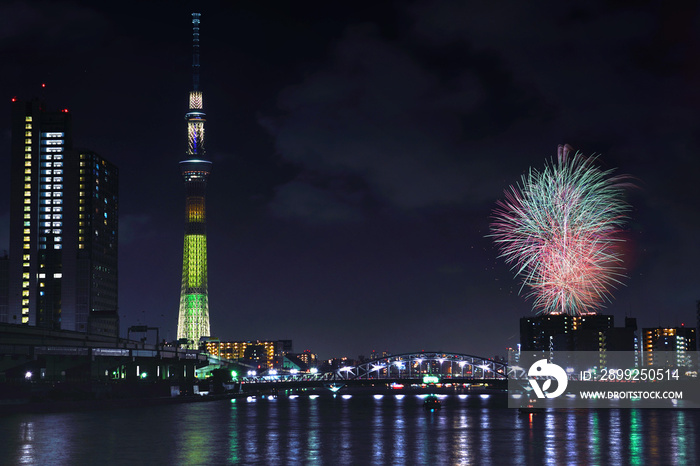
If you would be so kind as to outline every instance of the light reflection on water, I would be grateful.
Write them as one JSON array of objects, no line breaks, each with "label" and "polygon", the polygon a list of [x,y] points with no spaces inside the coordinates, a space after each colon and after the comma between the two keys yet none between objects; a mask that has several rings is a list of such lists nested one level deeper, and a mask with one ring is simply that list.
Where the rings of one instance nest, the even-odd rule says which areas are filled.
[{"label": "light reflection on water", "polygon": [[170,464],[174,465],[207,464],[480,464],[691,464],[700,462],[695,444],[700,428],[700,410],[585,410],[551,411],[529,415],[505,407],[505,401],[493,396],[488,399],[472,396],[463,399],[453,396],[443,399],[443,409],[433,412],[422,409],[423,400],[411,394],[401,399],[389,395],[377,400],[371,395],[356,394],[351,398],[333,397],[329,394],[311,400],[306,394],[294,399],[287,398],[227,401],[77,413],[15,415],[0,417],[0,456],[2,464],[50,464],[54,465],[111,464]]}]

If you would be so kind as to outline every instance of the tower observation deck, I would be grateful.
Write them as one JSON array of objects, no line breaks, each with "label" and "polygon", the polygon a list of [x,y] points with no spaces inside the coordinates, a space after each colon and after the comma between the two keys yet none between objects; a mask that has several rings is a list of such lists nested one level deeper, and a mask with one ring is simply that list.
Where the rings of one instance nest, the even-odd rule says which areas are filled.
[{"label": "tower observation deck", "polygon": [[204,132],[205,114],[203,110],[202,93],[199,88],[199,35],[200,13],[192,13],[193,33],[193,89],[189,95],[189,110],[186,115],[188,136],[187,158],[179,163],[186,190],[186,208],[182,279],[178,319],[177,339],[186,339],[188,348],[197,348],[201,337],[210,335],[207,271],[207,249],[205,203],[205,191],[212,163],[206,159],[204,144]]}]

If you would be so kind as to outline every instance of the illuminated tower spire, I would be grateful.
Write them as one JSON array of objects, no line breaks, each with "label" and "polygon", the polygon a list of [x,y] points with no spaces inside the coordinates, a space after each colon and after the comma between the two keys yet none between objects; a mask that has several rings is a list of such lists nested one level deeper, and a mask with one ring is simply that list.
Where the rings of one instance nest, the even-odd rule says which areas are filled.
[{"label": "illuminated tower spire", "polygon": [[188,348],[197,347],[201,337],[210,335],[207,274],[207,254],[205,200],[206,186],[212,163],[205,159],[204,136],[205,113],[203,111],[202,93],[199,89],[199,35],[200,13],[192,13],[193,33],[193,88],[189,96],[189,110],[186,115],[188,134],[187,158],[179,163],[186,187],[186,210],[182,278],[177,335],[178,339],[186,339]]}]

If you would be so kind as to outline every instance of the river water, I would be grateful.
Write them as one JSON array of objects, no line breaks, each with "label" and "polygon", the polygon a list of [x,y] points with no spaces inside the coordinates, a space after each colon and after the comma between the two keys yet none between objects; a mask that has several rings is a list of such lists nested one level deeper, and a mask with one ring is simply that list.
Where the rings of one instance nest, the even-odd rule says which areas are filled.
[{"label": "river water", "polygon": [[423,399],[412,393],[398,398],[393,392],[376,399],[372,394],[356,394],[351,397],[326,393],[316,397],[303,394],[294,398],[285,396],[131,408],[52,414],[14,414],[0,417],[0,464],[77,465],[145,464],[158,465],[290,464],[473,464],[478,465],[499,464],[700,464],[700,410],[645,409],[575,410],[548,411],[529,415],[507,408],[504,396],[456,395],[443,396],[442,410],[431,412],[423,409]]}]

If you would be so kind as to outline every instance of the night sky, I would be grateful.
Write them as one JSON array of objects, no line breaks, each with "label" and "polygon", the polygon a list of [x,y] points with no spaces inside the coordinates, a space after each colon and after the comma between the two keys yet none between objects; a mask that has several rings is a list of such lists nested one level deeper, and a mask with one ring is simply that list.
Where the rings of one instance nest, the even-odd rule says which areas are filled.
[{"label": "night sky", "polygon": [[201,86],[205,96],[207,154],[214,165],[208,188],[209,295],[212,335],[223,340],[293,339],[296,352],[309,349],[323,357],[368,355],[373,350],[397,353],[426,349],[494,356],[519,343],[519,317],[532,315],[531,302],[518,295],[520,285],[486,234],[495,201],[531,167],[542,168],[564,142],[587,154],[599,154],[599,166],[634,177],[637,188],[628,193],[631,210],[625,244],[627,277],[602,312],[613,314],[620,326],[625,315],[636,316],[640,326],[695,324],[696,299],[700,299],[700,161],[700,11],[697,3],[671,2],[526,2],[403,1],[397,2],[201,2],[3,2],[0,6],[0,92],[7,105],[0,115],[0,250],[8,248],[10,98],[29,99],[42,93],[50,109],[67,108],[73,113],[75,146],[94,150],[120,167],[119,297],[122,332],[135,323],[161,327],[161,338],[175,339],[181,276],[185,191],[177,163],[185,157],[187,101],[191,85],[191,11],[201,11]]}]

